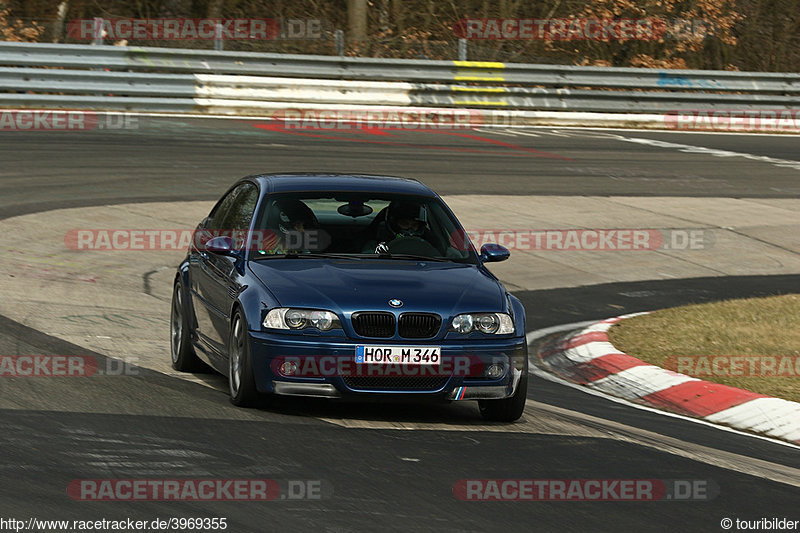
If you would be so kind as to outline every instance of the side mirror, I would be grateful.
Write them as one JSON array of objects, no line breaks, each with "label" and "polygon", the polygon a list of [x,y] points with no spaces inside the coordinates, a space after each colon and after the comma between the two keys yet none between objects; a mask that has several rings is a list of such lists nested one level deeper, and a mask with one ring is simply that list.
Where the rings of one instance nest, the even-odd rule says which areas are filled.
[{"label": "side mirror", "polygon": [[218,236],[208,240],[205,245],[205,250],[215,254],[234,257],[238,257],[239,255],[238,251],[234,248],[234,240],[229,236]]},{"label": "side mirror", "polygon": [[498,262],[506,260],[510,257],[510,252],[507,248],[495,243],[486,243],[481,248],[480,259],[484,262]]}]

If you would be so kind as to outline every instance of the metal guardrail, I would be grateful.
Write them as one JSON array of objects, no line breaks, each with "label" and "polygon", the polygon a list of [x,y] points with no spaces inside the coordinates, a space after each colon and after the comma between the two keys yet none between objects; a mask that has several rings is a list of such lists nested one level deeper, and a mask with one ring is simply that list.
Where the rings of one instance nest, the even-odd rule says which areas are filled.
[{"label": "metal guardrail", "polygon": [[190,108],[201,113],[210,99],[216,109],[227,107],[235,114],[238,100],[249,110],[254,102],[372,105],[404,105],[500,109],[643,113],[693,109],[789,109],[797,106],[800,95],[800,74],[562,66],[477,62],[361,58],[155,48],[0,42],[0,105],[28,106],[87,107],[94,109],[168,109],[171,99],[181,111]]}]

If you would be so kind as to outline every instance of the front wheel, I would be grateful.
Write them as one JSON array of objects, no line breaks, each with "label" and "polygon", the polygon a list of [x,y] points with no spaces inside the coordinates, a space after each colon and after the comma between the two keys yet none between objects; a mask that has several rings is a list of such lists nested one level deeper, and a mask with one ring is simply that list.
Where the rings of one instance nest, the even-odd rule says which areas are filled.
[{"label": "front wheel", "polygon": [[170,332],[171,361],[174,369],[184,372],[191,372],[196,371],[202,368],[202,364],[195,352],[190,339],[189,322],[183,297],[184,294],[181,282],[175,282],[171,305]]},{"label": "front wheel", "polygon": [[526,373],[521,378],[516,391],[511,397],[498,400],[478,400],[481,415],[485,420],[501,422],[512,422],[517,420],[522,416],[526,402],[527,394],[528,374]]},{"label": "front wheel", "polygon": [[238,309],[232,319],[228,353],[229,357],[229,385],[231,402],[236,406],[247,407],[255,405],[259,397],[254,378],[251,351],[244,318]]}]

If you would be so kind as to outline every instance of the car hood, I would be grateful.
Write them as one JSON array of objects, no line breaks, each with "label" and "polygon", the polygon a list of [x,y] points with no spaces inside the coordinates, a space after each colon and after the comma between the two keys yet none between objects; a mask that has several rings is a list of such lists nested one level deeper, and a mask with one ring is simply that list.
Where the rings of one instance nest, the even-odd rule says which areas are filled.
[{"label": "car hood", "polygon": [[462,312],[500,312],[506,309],[505,290],[498,281],[475,265],[439,262],[420,262],[393,260],[340,260],[339,259],[273,259],[250,262],[251,270],[276,298],[282,307],[321,308],[343,313],[365,310],[392,310],[388,300],[399,299],[404,305],[397,311],[420,311],[435,312],[446,317]]}]

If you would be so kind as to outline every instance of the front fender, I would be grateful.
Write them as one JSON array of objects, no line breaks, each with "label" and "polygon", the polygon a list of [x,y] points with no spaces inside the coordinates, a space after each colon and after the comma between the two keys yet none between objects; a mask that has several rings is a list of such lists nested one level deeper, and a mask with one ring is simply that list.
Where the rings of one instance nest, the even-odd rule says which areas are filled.
[{"label": "front fender", "polygon": [[197,321],[194,308],[194,298],[192,298],[189,274],[189,264],[188,255],[180,264],[177,269],[173,283],[181,282],[183,293],[184,311],[190,322],[191,334],[193,338],[197,327]]},{"label": "front fender", "polygon": [[175,278],[176,283],[179,279],[183,284],[184,288],[189,289],[189,265],[188,256],[178,265]]},{"label": "front fender", "polygon": [[508,299],[513,314],[515,330],[518,336],[526,336],[526,315],[524,307],[520,300],[508,292]]},{"label": "front fender", "polygon": [[[260,331],[263,318],[263,310],[266,307],[263,302],[258,290],[248,286],[240,293],[234,307],[238,305],[242,310],[247,323],[247,329],[250,331]],[[230,313],[231,317],[233,313],[233,308]]]},{"label": "front fender", "polygon": [[[234,305],[238,305],[243,311],[247,321],[247,326],[249,331],[262,331],[262,324],[266,311],[279,305],[272,293],[252,274],[246,278],[246,284],[239,294]],[[232,308],[229,313],[232,317]]]}]

